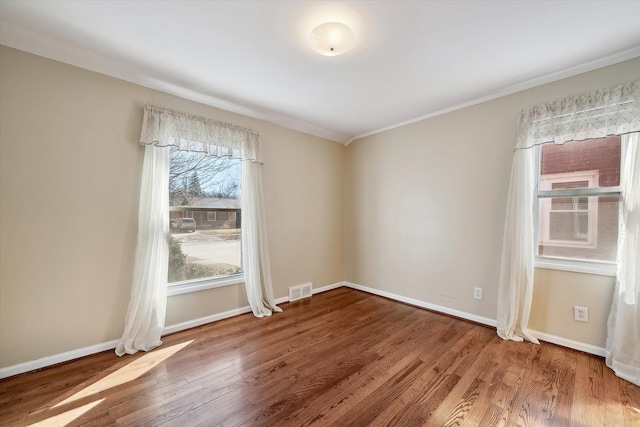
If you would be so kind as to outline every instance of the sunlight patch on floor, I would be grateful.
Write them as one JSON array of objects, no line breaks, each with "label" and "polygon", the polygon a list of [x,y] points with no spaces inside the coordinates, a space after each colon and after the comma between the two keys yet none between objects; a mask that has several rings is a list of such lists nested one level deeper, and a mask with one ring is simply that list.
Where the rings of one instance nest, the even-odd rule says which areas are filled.
[{"label": "sunlight patch on floor", "polygon": [[55,427],[64,426],[68,424],[93,408],[105,400],[104,398],[82,406],[48,418],[30,425],[28,427]]},{"label": "sunlight patch on floor", "polygon": [[165,348],[157,349],[144,355],[98,381],[90,385],[52,407],[55,408],[86,397],[93,395],[136,379],[155,367],[194,341],[192,340],[178,344]]}]

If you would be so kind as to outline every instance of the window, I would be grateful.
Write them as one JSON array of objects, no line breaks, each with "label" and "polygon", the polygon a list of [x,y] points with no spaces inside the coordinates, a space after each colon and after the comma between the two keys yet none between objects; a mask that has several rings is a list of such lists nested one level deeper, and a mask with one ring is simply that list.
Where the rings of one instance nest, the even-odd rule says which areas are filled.
[{"label": "window", "polygon": [[169,262],[168,283],[172,285],[215,280],[240,274],[242,270],[240,217],[240,202],[241,160],[224,157],[206,156],[202,153],[176,150],[172,148],[170,152],[169,189],[170,213]]},{"label": "window", "polygon": [[611,269],[616,259],[618,235],[618,220],[620,188],[621,140],[619,136],[568,142],[562,145],[546,144],[539,147],[539,168],[537,200],[538,204],[538,238],[537,253],[539,262],[562,264],[580,263],[595,268]]}]

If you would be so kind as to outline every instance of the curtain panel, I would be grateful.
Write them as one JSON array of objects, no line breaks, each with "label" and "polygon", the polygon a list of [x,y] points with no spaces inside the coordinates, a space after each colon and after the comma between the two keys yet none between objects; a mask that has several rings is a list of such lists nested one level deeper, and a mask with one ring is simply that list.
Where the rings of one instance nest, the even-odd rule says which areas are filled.
[{"label": "curtain panel", "polygon": [[640,387],[640,133],[623,136],[624,158],[621,174],[622,197],[619,218],[619,237],[617,259],[617,273],[612,305],[608,320],[607,338],[605,352],[607,365],[615,371],[616,375]]},{"label": "curtain panel", "polygon": [[242,257],[246,290],[250,306],[255,316],[260,317],[270,315],[281,310],[274,302],[269,262],[262,184],[261,166],[263,162],[260,137],[258,133],[250,129],[182,112],[147,104],[144,108],[144,114],[140,142],[145,148],[140,197],[138,241],[130,301],[125,321],[124,333],[116,348],[116,354],[134,353],[140,350],[147,351],[162,344],[160,338],[164,325],[166,310],[168,263],[168,246],[167,242],[169,210],[168,195],[169,155],[168,147],[175,147],[180,150],[198,152],[208,156],[237,158],[243,160],[242,197]]},{"label": "curtain panel", "polygon": [[497,332],[500,338],[517,341],[527,340],[538,344],[538,340],[527,330],[532,301],[533,291],[534,265],[535,254],[533,202],[535,185],[534,174],[534,154],[532,150],[516,150],[513,159],[505,223],[498,295],[497,326]]},{"label": "curtain panel", "polygon": [[[518,122],[504,230],[501,269],[499,284],[497,315],[497,333],[504,339],[519,341],[527,340],[537,342],[528,329],[528,320],[532,302],[535,247],[533,200],[535,188],[535,167],[532,147],[547,143],[561,144],[568,141],[605,137],[609,135],[625,135],[640,131],[640,80],[613,88],[602,90],[522,110]],[[640,255],[636,250],[628,250],[624,258],[636,265]],[[640,192],[640,183],[635,181],[625,191]],[[639,318],[627,319],[633,321],[637,328]],[[631,344],[639,347],[640,343],[636,341]]]},{"label": "curtain panel", "polygon": [[261,166],[255,162],[244,160],[242,167],[242,179],[243,191],[241,203],[242,215],[242,258],[247,297],[253,313],[256,317],[270,316],[274,312],[282,312],[280,308],[276,306],[273,294],[266,228],[266,222],[262,186],[262,173]]},{"label": "curtain panel", "polygon": [[131,294],[126,316],[124,332],[116,347],[116,355],[133,354],[139,350],[148,351],[162,344],[161,337],[165,319],[167,294],[168,258],[168,243],[166,237],[169,230],[168,210],[169,200],[169,157],[168,150],[159,150],[147,145],[144,155],[139,204],[137,245],[134,266]]}]

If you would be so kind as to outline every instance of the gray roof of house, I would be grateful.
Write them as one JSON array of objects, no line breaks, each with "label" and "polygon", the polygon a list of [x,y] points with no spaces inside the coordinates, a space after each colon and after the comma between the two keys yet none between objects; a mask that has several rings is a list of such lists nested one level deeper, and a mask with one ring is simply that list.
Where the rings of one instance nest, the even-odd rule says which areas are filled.
[{"label": "gray roof of house", "polygon": [[219,209],[240,209],[240,199],[227,199],[215,198],[203,197],[201,198],[193,198],[190,204],[191,207],[216,208]]}]

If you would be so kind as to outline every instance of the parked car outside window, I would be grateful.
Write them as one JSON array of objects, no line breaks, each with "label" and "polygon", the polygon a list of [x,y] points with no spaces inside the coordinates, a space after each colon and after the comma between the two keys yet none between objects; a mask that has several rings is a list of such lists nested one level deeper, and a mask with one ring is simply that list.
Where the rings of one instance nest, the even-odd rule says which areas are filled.
[{"label": "parked car outside window", "polygon": [[181,230],[186,230],[190,232],[194,232],[196,229],[196,223],[194,219],[192,218],[178,218],[176,221],[176,229]]}]

